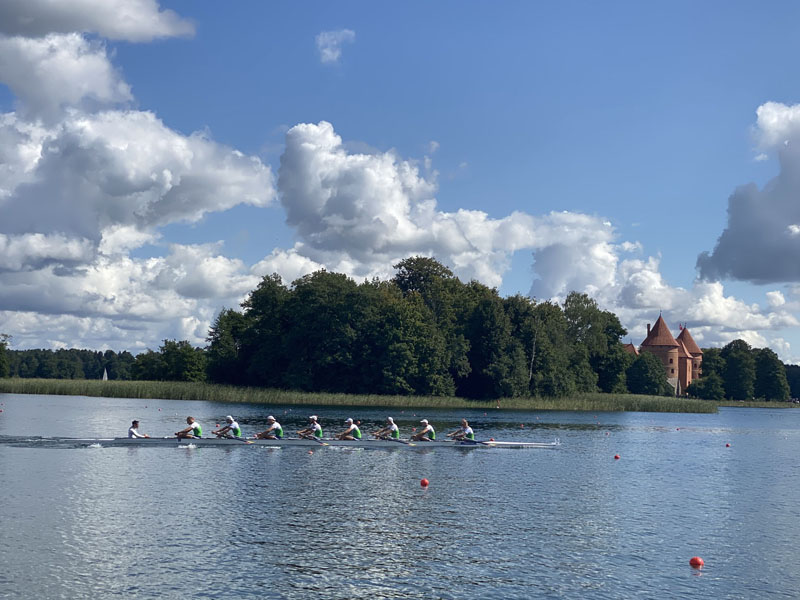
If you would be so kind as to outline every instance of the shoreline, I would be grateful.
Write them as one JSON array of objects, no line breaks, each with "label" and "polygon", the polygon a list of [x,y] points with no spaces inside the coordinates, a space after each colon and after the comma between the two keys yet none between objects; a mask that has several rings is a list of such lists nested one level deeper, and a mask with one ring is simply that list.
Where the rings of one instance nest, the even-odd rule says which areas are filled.
[{"label": "shoreline", "polygon": [[[211,401],[231,403],[293,405],[375,407],[400,408],[432,408],[496,410],[551,410],[564,411],[714,413],[718,412],[718,406],[753,406],[754,403],[729,403],[692,399],[626,394],[593,393],[561,398],[503,398],[499,400],[474,400],[456,397],[438,397],[367,395],[322,393],[310,393],[294,391],[184,382],[39,379],[6,378],[0,380],[0,393],[85,396],[92,397]],[[780,403],[755,403],[775,408]]]}]

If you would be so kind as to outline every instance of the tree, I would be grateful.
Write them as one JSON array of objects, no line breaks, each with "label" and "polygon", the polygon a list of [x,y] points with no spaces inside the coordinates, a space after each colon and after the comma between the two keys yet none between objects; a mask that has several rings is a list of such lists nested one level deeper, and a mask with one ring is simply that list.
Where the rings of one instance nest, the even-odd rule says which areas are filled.
[{"label": "tree", "polygon": [[459,395],[476,398],[488,398],[511,397],[522,395],[526,391],[528,371],[521,343],[511,335],[511,323],[504,309],[503,303],[495,290],[473,281],[467,287],[473,300],[473,307],[466,322],[465,335],[470,345],[468,356],[471,369],[470,374],[459,383],[457,389]]},{"label": "tree", "polygon": [[354,345],[354,355],[359,357],[356,378],[358,390],[363,393],[435,395],[453,395],[455,387],[444,360],[445,341],[436,327],[432,314],[416,292],[404,297],[398,287],[391,283],[374,281],[361,284],[358,291],[363,298],[365,308]]},{"label": "tree", "polygon": [[626,374],[628,390],[634,394],[641,394],[667,396],[674,394],[673,388],[668,383],[664,367],[660,359],[652,353],[645,351],[639,354],[627,370]]},{"label": "tree", "polygon": [[712,400],[724,400],[725,394],[722,377],[713,371],[710,375],[704,375],[702,378],[692,381],[687,389],[687,394],[691,397]]},{"label": "tree", "polygon": [[543,302],[535,306],[533,319],[534,329],[532,337],[529,373],[530,377],[529,390],[532,395],[551,397],[562,397],[575,393],[578,389],[574,372],[570,369],[570,356],[572,352],[572,346],[567,336],[567,323],[560,305],[549,302]]},{"label": "tree", "polygon": [[761,398],[768,400],[787,401],[790,397],[790,391],[785,368],[775,352],[768,348],[754,350],[755,360],[755,373],[754,394],[756,398]]},{"label": "tree", "polygon": [[166,379],[165,374],[165,368],[161,354],[150,349],[137,355],[132,368],[132,375],[135,380],[139,380],[158,381]]},{"label": "tree", "polygon": [[179,341],[165,339],[160,349],[163,367],[162,377],[166,380],[177,381],[201,382],[206,380],[206,357],[203,349],[193,347],[187,340]]},{"label": "tree", "polygon": [[790,389],[791,398],[795,399],[800,398],[800,365],[785,365],[786,374]]},{"label": "tree", "polygon": [[754,388],[756,375],[755,362],[751,348],[744,340],[739,339],[731,342],[722,349],[720,354],[725,361],[725,370],[723,376],[726,397],[735,400],[748,400],[754,397]]},{"label": "tree", "polygon": [[703,354],[702,367],[702,371],[703,377],[713,374],[717,374],[722,379],[724,376],[726,368],[725,360],[722,356],[720,348],[707,348],[702,350]]},{"label": "tree", "polygon": [[10,337],[9,335],[4,333],[0,333],[0,378],[4,378],[9,377],[10,371],[9,367],[9,363],[6,351]]},{"label": "tree", "polygon": [[242,350],[247,332],[248,319],[242,314],[232,309],[223,308],[211,326],[207,339],[210,344],[207,351],[207,370],[208,378],[214,382],[233,384],[244,384],[247,379],[247,365],[243,362]]},{"label": "tree", "polygon": [[400,261],[394,268],[398,271],[392,281],[402,292],[404,296],[417,293],[433,316],[437,328],[445,340],[444,358],[451,376],[456,383],[469,376],[471,369],[468,357],[469,343],[465,337],[463,329],[473,307],[464,286],[448,268],[432,258],[417,256]]},{"label": "tree", "polygon": [[284,378],[285,385],[290,388],[304,390],[348,393],[358,387],[354,375],[357,370],[353,353],[355,341],[364,310],[355,282],[345,275],[320,270],[294,282],[294,289],[285,306],[286,326],[284,340],[285,356],[288,361]]},{"label": "tree", "polygon": [[[257,287],[242,304],[245,320],[236,327],[242,326],[241,346],[238,352],[238,359],[247,373],[243,376],[249,383],[272,387],[283,387],[285,376],[290,361],[284,346],[284,340],[287,329],[285,307],[291,295],[278,274],[274,274],[264,277]],[[234,326],[231,321],[224,324]],[[231,330],[231,335],[235,338],[236,334]]]},{"label": "tree", "polygon": [[[574,355],[573,360],[580,373],[585,373],[580,379],[585,382],[579,386],[590,390],[597,387],[604,392],[626,392],[625,371],[632,362],[619,341],[628,332],[621,324],[617,316],[610,312],[600,310],[596,302],[586,294],[572,291],[566,298],[564,304],[564,314],[568,324],[567,332],[572,342],[584,348]],[[584,363],[585,359],[597,377],[589,377]]]}]

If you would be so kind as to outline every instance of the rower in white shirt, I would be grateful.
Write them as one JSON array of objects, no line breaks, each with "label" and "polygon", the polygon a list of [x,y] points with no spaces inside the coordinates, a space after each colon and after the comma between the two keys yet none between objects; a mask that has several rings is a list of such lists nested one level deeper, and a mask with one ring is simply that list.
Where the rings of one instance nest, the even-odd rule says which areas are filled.
[{"label": "rower in white shirt", "polygon": [[462,417],[461,423],[461,427],[453,432],[447,434],[447,436],[456,440],[470,440],[474,441],[474,431],[469,425],[466,419]]},{"label": "rower in white shirt", "polygon": [[387,417],[387,425],[384,427],[372,433],[372,435],[378,438],[384,438],[399,439],[400,435],[399,431],[399,427],[395,424],[392,417]]},{"label": "rower in white shirt", "polygon": [[139,421],[137,420],[133,420],[131,426],[128,431],[128,438],[149,438],[150,436],[146,434],[138,433]]},{"label": "rower in white shirt", "polygon": [[322,439],[323,435],[322,427],[318,422],[318,418],[315,414],[309,417],[309,425],[305,428],[297,432],[299,437],[304,438],[313,437],[317,439]]},{"label": "rower in white shirt", "polygon": [[430,425],[427,419],[424,419],[419,422],[425,426],[422,430],[411,437],[412,440],[417,441],[435,441],[436,437],[435,431],[432,425]]},{"label": "rower in white shirt", "polygon": [[283,438],[283,430],[280,424],[276,420],[274,416],[268,416],[267,421],[269,426],[266,430],[256,434],[255,437],[259,439],[270,439],[274,440]]}]

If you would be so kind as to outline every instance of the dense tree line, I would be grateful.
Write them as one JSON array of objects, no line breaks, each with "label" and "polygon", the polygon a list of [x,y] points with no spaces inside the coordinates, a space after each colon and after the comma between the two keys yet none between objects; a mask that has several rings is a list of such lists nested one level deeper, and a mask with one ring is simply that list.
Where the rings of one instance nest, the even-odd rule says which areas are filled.
[{"label": "dense tree line", "polygon": [[722,348],[709,348],[703,350],[702,377],[691,384],[688,390],[689,395],[706,399],[713,399],[785,401],[798,397],[800,381],[790,388],[789,379],[790,372],[797,380],[797,367],[783,364],[775,353],[768,348],[752,348],[744,340],[734,340]]},{"label": "dense tree line", "polygon": [[516,296],[501,298],[497,291],[474,281],[463,283],[434,258],[413,257],[399,262],[393,280],[356,282],[342,274],[319,271],[301,278],[287,288],[276,274],[264,278],[242,305],[242,310],[224,309],[210,328],[207,353],[209,379],[214,382],[329,392],[434,395],[455,395],[474,398],[494,398],[526,395],[559,396],[592,391],[651,393],[669,393],[664,368],[652,369],[652,357],[634,358],[625,352],[619,339],[627,333],[613,313],[603,311],[585,294],[571,293],[562,305]]},{"label": "dense tree line", "polygon": [[80,349],[62,349],[56,350],[34,349],[32,350],[6,350],[6,361],[8,365],[8,373],[11,377],[61,379],[100,379],[106,370],[109,379],[132,379],[132,367],[136,360],[132,354],[126,351],[118,353],[108,350],[104,352]]},{"label": "dense tree line", "polygon": [[[0,335],[0,376],[99,379],[105,368],[110,379],[199,381],[326,392],[416,395],[456,395],[473,398],[495,398],[519,396],[566,396],[581,392],[600,392],[672,395],[661,360],[646,351],[636,357],[626,352],[620,340],[627,333],[613,313],[601,310],[587,294],[571,292],[562,304],[535,301],[520,295],[502,298],[497,291],[474,281],[465,284],[435,259],[414,256],[395,265],[396,275],[389,281],[366,281],[359,284],[344,275],[323,270],[307,275],[286,286],[278,275],[265,276],[237,310],[223,308],[210,328],[207,348],[195,348],[187,341],[165,340],[159,349],[138,354],[76,350],[4,350],[9,337]],[[740,339],[721,349],[704,349],[703,377],[690,386],[691,395],[703,398],[786,399],[800,395],[800,368],[785,367],[770,349],[753,349]]]}]

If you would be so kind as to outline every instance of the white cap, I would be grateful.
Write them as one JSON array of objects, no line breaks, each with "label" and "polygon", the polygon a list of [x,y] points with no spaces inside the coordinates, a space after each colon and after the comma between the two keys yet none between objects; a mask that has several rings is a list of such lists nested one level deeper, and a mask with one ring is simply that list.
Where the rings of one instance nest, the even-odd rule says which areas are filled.
[{"label": "white cap", "polygon": [[232,416],[229,415],[224,418],[229,421],[233,421],[234,420]]},{"label": "white cap", "polygon": [[353,419],[352,418],[348,418],[345,422],[346,423],[353,423]]},{"label": "white cap", "polygon": [[270,420],[275,421],[276,420],[274,416],[269,416],[268,415],[267,420]]},{"label": "white cap", "polygon": [[392,417],[387,417],[387,421],[391,423],[395,423],[394,422]]},{"label": "white cap", "polygon": [[309,420],[311,420],[315,421],[319,418],[315,415],[311,415],[310,417],[309,415]]},{"label": "white cap", "polygon": [[428,424],[428,420],[426,419],[424,419],[419,422],[421,423]]}]

